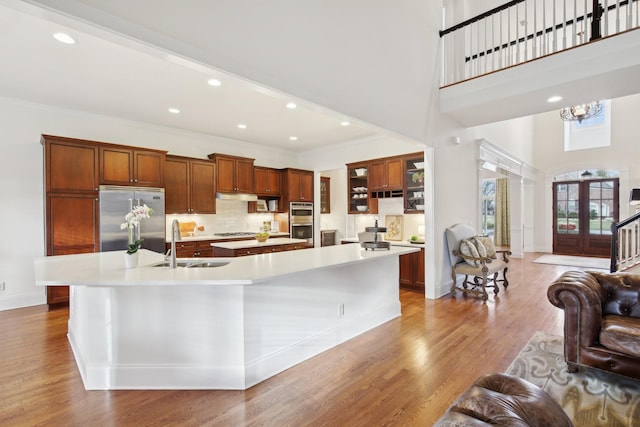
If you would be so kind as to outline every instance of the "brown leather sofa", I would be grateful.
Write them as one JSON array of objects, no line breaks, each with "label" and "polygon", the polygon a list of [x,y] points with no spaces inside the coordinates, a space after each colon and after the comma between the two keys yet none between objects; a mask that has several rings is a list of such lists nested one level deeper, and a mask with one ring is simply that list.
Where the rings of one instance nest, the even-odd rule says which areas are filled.
[{"label": "brown leather sofa", "polygon": [[588,366],[630,377],[640,379],[640,275],[620,273],[605,273],[577,271],[563,273],[548,289],[547,295],[551,303],[565,311],[564,331],[565,343],[564,347],[565,359],[571,372],[575,372],[579,366]]},{"label": "brown leather sofa", "polygon": [[573,425],[571,421],[561,407],[544,391],[538,387],[516,376],[499,373],[484,376],[477,380],[448,410],[434,425],[438,427],[485,426],[494,425],[520,427],[526,426],[539,427],[545,426],[564,427]]}]

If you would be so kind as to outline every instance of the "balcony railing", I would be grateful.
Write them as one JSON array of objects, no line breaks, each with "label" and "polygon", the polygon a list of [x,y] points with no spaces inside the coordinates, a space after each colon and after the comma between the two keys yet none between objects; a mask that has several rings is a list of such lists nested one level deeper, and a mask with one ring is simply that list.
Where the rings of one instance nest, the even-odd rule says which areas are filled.
[{"label": "balcony railing", "polygon": [[640,0],[514,0],[475,17],[441,31],[440,35],[442,42],[442,87],[503,69],[616,34],[639,27],[640,11]]}]

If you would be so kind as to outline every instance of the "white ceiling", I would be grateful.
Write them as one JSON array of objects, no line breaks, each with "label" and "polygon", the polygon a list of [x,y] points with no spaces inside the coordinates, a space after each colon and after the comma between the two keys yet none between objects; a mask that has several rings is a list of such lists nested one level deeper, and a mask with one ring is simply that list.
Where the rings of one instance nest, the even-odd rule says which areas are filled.
[{"label": "white ceiling", "polygon": [[[70,19],[64,19],[65,25],[22,11],[0,5],[0,95],[70,109],[166,126],[293,151],[305,151],[316,147],[364,139],[376,135],[378,130],[337,113],[224,73],[172,55]],[[76,38],[76,45],[65,45],[53,39],[52,34],[62,31]],[[207,80],[213,77],[223,82],[219,87],[208,86]],[[299,106],[295,109],[287,109],[286,104],[292,100]],[[170,107],[179,108],[180,114],[168,113]],[[350,126],[342,126],[341,121],[350,121]],[[237,128],[240,123],[246,124],[246,129]],[[289,139],[293,136],[297,137],[296,142]]]}]

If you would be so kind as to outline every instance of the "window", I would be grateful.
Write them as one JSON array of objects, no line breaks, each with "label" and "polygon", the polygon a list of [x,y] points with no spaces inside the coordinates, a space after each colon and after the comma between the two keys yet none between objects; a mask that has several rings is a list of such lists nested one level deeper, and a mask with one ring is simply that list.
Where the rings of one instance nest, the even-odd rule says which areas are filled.
[{"label": "window", "polygon": [[484,235],[490,236],[494,236],[495,220],[495,208],[496,186],[496,180],[492,178],[493,179],[483,179],[482,184],[482,230]]},{"label": "window", "polygon": [[611,100],[605,100],[601,102],[602,104],[602,113],[592,118],[586,119],[581,122],[575,121],[564,122],[564,151],[571,151],[610,146],[611,132]]}]

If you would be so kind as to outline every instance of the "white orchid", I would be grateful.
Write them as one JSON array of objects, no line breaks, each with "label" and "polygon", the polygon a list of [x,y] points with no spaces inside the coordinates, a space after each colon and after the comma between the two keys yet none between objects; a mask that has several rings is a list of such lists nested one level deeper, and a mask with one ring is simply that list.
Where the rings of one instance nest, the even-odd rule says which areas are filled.
[{"label": "white orchid", "polygon": [[154,211],[145,204],[141,206],[134,206],[131,211],[125,217],[125,221],[120,225],[121,230],[129,230],[129,242],[127,252],[129,254],[135,254],[141,245],[143,239],[135,240],[133,230],[140,225],[140,223],[143,219],[150,218]]},{"label": "white orchid", "polygon": [[145,204],[141,206],[134,206],[131,212],[128,213],[125,217],[125,221],[120,225],[121,230],[130,229],[134,228],[139,226],[142,219],[150,218],[153,213],[153,209]]}]

